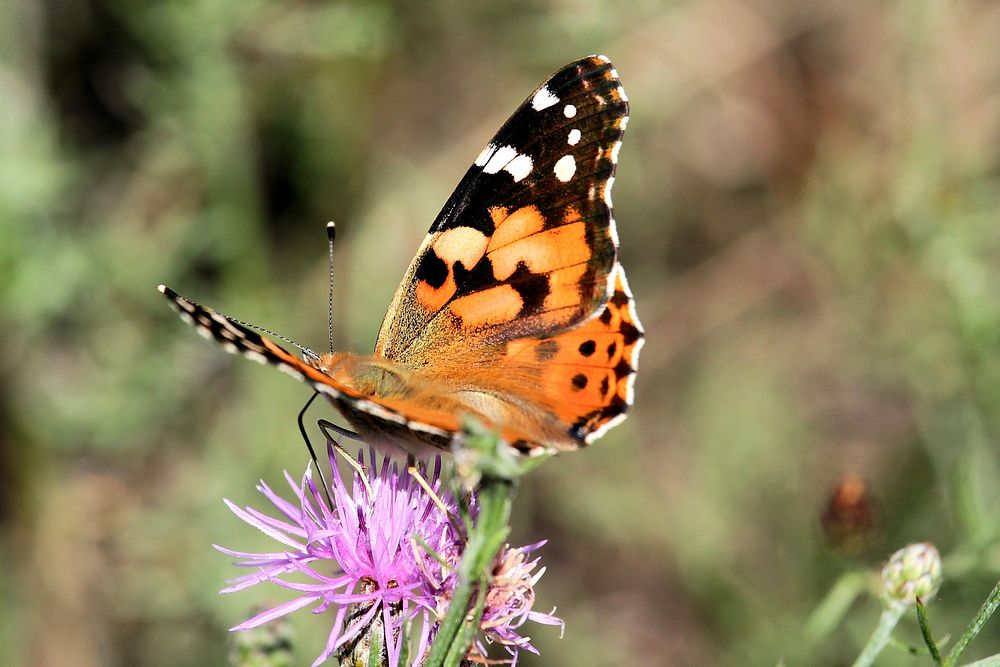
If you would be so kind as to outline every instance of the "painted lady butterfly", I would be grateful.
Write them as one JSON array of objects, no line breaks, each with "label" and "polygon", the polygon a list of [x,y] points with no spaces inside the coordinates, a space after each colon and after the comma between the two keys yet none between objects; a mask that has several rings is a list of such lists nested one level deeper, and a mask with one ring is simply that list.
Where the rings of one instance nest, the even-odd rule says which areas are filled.
[{"label": "painted lady butterfly", "polygon": [[281,369],[325,395],[367,443],[418,450],[426,446],[447,448],[467,413],[499,429],[509,443],[523,454],[575,449],[590,443],[623,419],[633,400],[633,384],[643,333],[618,255],[618,241],[610,198],[619,149],[628,118],[628,103],[616,71],[605,56],[591,56],[566,65],[529,96],[481,152],[435,220],[390,303],[371,356],[306,351],[303,361],[242,323],[186,300],[164,286],[159,286],[181,317],[228,350]]}]

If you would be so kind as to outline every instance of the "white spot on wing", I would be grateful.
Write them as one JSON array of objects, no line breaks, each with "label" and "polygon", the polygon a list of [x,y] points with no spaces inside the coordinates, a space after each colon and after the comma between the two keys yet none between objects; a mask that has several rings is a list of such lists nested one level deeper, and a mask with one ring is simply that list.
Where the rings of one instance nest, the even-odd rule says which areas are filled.
[{"label": "white spot on wing", "polygon": [[296,379],[300,381],[305,381],[305,376],[299,371],[293,367],[284,363],[280,363],[276,365],[281,371]]},{"label": "white spot on wing", "polygon": [[406,423],[407,427],[414,431],[418,431],[440,436],[448,436],[449,432],[434,426],[411,420]]},{"label": "white spot on wing", "polygon": [[317,391],[335,399],[341,398],[343,394],[327,384],[313,382],[312,385]]},{"label": "white spot on wing", "polygon": [[611,193],[615,177],[611,175],[608,179],[604,186],[603,193],[603,198],[607,206],[610,208],[612,207],[612,202]]},{"label": "white spot on wing", "polygon": [[406,425],[407,421],[403,416],[395,412],[385,408],[371,401],[365,400],[360,400],[355,403],[355,407],[363,412],[367,413],[384,420],[403,425]]},{"label": "white spot on wing", "polygon": [[556,162],[554,166],[554,171],[557,179],[563,182],[569,181],[574,175],[576,168],[576,163],[574,157],[571,155],[565,155]]},{"label": "white spot on wing", "polygon": [[244,350],[242,355],[247,358],[262,364],[267,364],[267,360],[265,356],[258,352],[251,350]]},{"label": "white spot on wing", "polygon": [[618,141],[613,146],[610,152],[610,158],[613,164],[617,164],[618,160],[618,157],[622,142]]},{"label": "white spot on wing", "polygon": [[509,146],[502,146],[496,149],[496,150],[483,167],[484,172],[490,174],[496,174],[501,170],[513,159],[517,156],[516,150]]},{"label": "white spot on wing", "polygon": [[600,426],[592,432],[585,436],[584,440],[587,444],[591,444],[604,435],[607,431],[621,423],[626,417],[625,413],[620,413],[605,423]]},{"label": "white spot on wing", "polygon": [[519,154],[504,167],[504,170],[508,172],[512,175],[515,183],[521,180],[531,173],[533,166],[533,160],[528,156],[523,154]]},{"label": "white spot on wing", "polygon": [[495,147],[490,143],[484,148],[475,161],[475,166],[483,167],[487,162],[494,151]]},{"label": "white spot on wing", "polygon": [[569,104],[564,107],[563,111],[566,118],[572,118],[576,116],[577,110],[575,106],[571,104]]},{"label": "white spot on wing", "polygon": [[[616,89],[622,102],[628,102],[628,99],[623,87],[620,86]],[[617,74],[616,77],[617,79]]]},{"label": "white spot on wing", "polygon": [[542,87],[535,94],[532,99],[531,106],[536,111],[540,111],[552,106],[559,102],[559,98],[555,95],[546,87]]},{"label": "white spot on wing", "polygon": [[579,141],[581,137],[581,130],[574,128],[569,132],[568,139],[568,145],[572,146],[576,145]]}]

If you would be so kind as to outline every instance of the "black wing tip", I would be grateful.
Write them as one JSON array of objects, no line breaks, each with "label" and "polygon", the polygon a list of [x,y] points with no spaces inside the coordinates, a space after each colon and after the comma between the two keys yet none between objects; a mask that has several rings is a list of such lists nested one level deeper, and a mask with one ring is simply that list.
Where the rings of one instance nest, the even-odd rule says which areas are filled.
[{"label": "black wing tip", "polygon": [[[618,89],[621,94],[621,83],[618,72],[611,60],[606,55],[594,54],[573,61],[565,65],[555,72],[536,90],[547,89],[557,97],[562,97],[563,93],[581,86],[585,89],[592,88],[594,93],[597,88],[606,89]],[[623,94],[620,103],[625,106],[627,116],[627,101]]]},{"label": "black wing tip", "polygon": [[588,66],[594,69],[602,69],[613,70],[615,69],[611,59],[607,56],[603,54],[591,54],[567,64],[564,69],[581,66]]}]

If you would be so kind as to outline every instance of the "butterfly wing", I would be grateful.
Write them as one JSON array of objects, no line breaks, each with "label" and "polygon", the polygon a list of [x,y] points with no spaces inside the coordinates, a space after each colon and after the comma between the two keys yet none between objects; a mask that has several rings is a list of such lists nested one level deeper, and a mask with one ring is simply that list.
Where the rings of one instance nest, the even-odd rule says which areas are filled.
[{"label": "butterfly wing", "polygon": [[[591,443],[624,419],[633,402],[633,386],[644,335],[623,270],[619,264],[613,272],[614,291],[611,297],[601,308],[598,316],[553,337],[520,339],[509,342],[499,362],[500,371],[488,385],[494,391],[525,400],[544,411],[546,418],[537,421],[557,426],[539,445],[546,448],[571,449]],[[527,432],[539,431],[521,423],[518,428]]]},{"label": "butterfly wing", "polygon": [[[533,93],[487,145],[438,216],[395,295],[379,333],[374,357],[331,355],[311,360],[324,370],[319,370],[244,325],[160,287],[180,316],[229,351],[273,365],[322,392],[365,436],[446,447],[459,428],[459,415],[472,414],[499,428],[507,441],[524,453],[576,448],[593,440],[623,418],[632,401],[632,384],[643,335],[617,254],[617,241],[610,196],[621,138],[627,121],[627,100],[608,59],[596,55],[567,65]],[[339,373],[321,362],[345,358]]]},{"label": "butterfly wing", "polygon": [[[441,396],[447,392],[422,390],[418,381],[414,398],[380,398],[356,384],[350,375],[335,377],[321,371],[250,328],[211,309],[188,300],[161,284],[158,288],[181,318],[206,338],[215,340],[227,351],[264,364],[272,365],[323,394],[354,426],[363,428],[371,444],[379,444],[373,436],[384,435],[414,447],[425,445],[441,448],[449,446],[452,435],[460,429],[459,412],[452,404],[448,410],[423,397],[428,395]],[[360,357],[350,360],[354,368],[374,359]],[[317,355],[315,360],[328,359],[333,355]],[[522,436],[511,431],[507,436],[518,439]]]},{"label": "butterfly wing", "polygon": [[[446,449],[460,429],[462,415],[474,415],[483,422],[499,428],[505,440],[524,453],[539,453],[548,447],[538,433],[523,432],[516,420],[506,421],[481,410],[482,405],[468,397],[420,376],[399,365],[377,358],[344,354],[316,355],[313,362],[324,367],[324,371],[301,359],[242,323],[184,298],[162,284],[159,289],[182,319],[205,337],[216,341],[227,351],[264,364],[272,365],[324,395],[362,435],[367,444],[378,447],[389,454],[400,447],[405,451],[419,452],[428,448]],[[395,381],[392,391],[374,391],[370,381],[373,374],[392,375]]]},{"label": "butterfly wing", "polygon": [[552,335],[593,317],[612,292],[611,274],[617,258],[617,240],[610,199],[619,146],[627,122],[628,104],[616,72],[604,56],[591,56],[567,65],[534,91],[489,142],[438,215],[396,293],[386,315],[375,346],[375,354],[417,369],[468,356],[470,350],[487,354],[499,344],[515,338]]}]

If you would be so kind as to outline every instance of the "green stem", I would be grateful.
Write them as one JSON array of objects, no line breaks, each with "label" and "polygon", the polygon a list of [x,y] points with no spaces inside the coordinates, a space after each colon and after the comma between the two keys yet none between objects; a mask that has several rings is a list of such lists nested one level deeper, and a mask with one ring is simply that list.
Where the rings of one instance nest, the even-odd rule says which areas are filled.
[{"label": "green stem", "polygon": [[428,657],[424,663],[425,667],[451,667],[459,664],[464,657],[475,633],[462,631],[467,621],[474,622],[476,628],[482,612],[482,605],[477,598],[478,613],[474,611],[471,620],[468,616],[474,593],[485,599],[485,586],[489,581],[492,565],[508,534],[508,526],[515,486],[511,481],[484,477],[478,491],[479,512],[458,568],[459,581]]},{"label": "green stem", "polygon": [[886,608],[881,613],[878,624],[858,658],[853,664],[853,667],[868,667],[873,664],[875,659],[884,648],[907,606],[898,602],[890,602]]},{"label": "green stem", "polygon": [[452,643],[445,660],[445,665],[460,665],[467,654],[481,621],[491,576],[491,572],[487,569],[478,584],[476,599],[471,613],[464,623],[456,639]]},{"label": "green stem", "polygon": [[929,622],[925,606],[920,598],[916,598],[916,609],[918,621],[922,636],[934,662],[938,666],[942,665],[942,660],[939,649],[933,637],[929,626]]},{"label": "green stem", "polygon": [[1000,582],[998,582],[982,606],[973,620],[963,633],[943,663],[944,667],[953,667],[964,650],[978,634],[987,621],[1000,605]]}]

